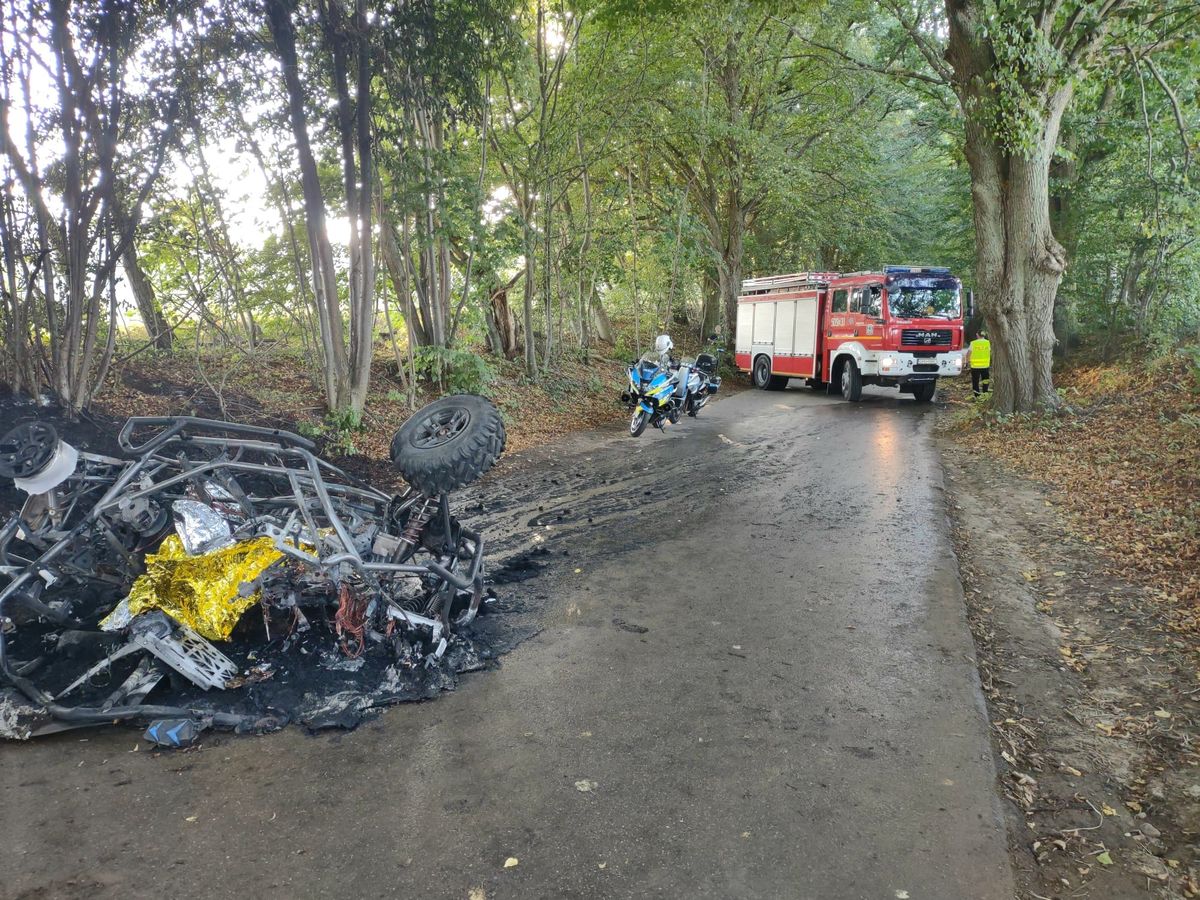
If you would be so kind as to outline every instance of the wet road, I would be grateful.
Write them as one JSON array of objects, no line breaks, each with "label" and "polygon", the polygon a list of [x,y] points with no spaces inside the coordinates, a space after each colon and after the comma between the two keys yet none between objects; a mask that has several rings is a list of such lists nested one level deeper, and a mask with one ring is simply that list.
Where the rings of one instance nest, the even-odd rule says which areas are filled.
[{"label": "wet road", "polygon": [[542,631],[488,671],[432,703],[395,708],[351,734],[311,737],[295,729],[260,738],[220,738],[194,753],[148,755],[129,730],[58,736],[34,746],[0,746],[0,897],[355,897],[544,898],[570,897],[1011,898],[1013,894],[990,752],[926,410],[892,392],[869,390],[858,406],[797,389],[728,397],[664,435],[587,434],[512,462],[464,502],[491,536],[500,587]]}]

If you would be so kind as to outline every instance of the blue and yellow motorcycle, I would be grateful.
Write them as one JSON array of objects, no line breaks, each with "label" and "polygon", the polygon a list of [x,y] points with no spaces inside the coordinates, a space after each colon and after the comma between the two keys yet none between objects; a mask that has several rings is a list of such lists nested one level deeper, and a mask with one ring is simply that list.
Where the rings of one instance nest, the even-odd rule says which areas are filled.
[{"label": "blue and yellow motorcycle", "polygon": [[678,421],[682,404],[679,390],[679,374],[670,370],[656,353],[647,353],[628,367],[628,388],[620,396],[632,411],[629,429],[631,436],[640,436],[649,424],[662,430],[666,422],[674,423]]}]

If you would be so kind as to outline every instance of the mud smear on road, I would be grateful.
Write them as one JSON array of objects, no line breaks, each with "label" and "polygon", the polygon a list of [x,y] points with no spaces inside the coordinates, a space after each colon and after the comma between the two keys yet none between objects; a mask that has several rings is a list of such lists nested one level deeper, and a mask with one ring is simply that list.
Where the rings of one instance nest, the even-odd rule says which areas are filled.
[{"label": "mud smear on road", "polygon": [[1169,630],[1169,621],[1143,588],[1121,577],[1095,548],[1070,536],[1066,518],[1057,510],[1053,491],[1002,468],[994,461],[949,445],[943,451],[963,584],[989,710],[1001,792],[1011,800],[1009,829],[1012,858],[1023,897],[1200,897],[1195,835],[1200,831],[1200,772],[1195,740],[1199,720],[1195,648]]}]

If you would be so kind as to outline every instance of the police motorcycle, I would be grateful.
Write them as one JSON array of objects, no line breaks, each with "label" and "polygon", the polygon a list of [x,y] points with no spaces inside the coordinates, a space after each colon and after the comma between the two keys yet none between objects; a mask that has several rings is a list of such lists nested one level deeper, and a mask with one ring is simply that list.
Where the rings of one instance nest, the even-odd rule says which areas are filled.
[{"label": "police motorcycle", "polygon": [[621,394],[621,399],[631,410],[629,430],[632,437],[640,436],[648,424],[663,430],[667,423],[677,424],[685,397],[688,374],[673,368],[674,363],[670,356],[674,344],[668,335],[659,335],[656,339],[654,351],[645,353],[640,359],[631,364],[628,370],[628,388]]},{"label": "police motorcycle", "polygon": [[694,360],[675,361],[670,355],[674,345],[670,337],[664,334],[657,337],[654,351],[646,354],[628,368],[629,389],[622,393],[622,400],[631,408],[630,435],[639,437],[648,424],[663,430],[668,423],[675,424],[683,411],[693,418],[719,388],[721,380],[716,374],[720,354],[702,353]]},{"label": "police motorcycle", "polygon": [[[690,368],[689,388],[686,395],[684,407],[690,417],[694,417],[720,389],[721,379],[717,373],[721,354],[726,350],[715,345],[719,335],[714,334],[709,336],[711,347],[700,353],[694,361],[684,360],[681,369],[686,365]],[[710,348],[714,352],[707,352]]]}]

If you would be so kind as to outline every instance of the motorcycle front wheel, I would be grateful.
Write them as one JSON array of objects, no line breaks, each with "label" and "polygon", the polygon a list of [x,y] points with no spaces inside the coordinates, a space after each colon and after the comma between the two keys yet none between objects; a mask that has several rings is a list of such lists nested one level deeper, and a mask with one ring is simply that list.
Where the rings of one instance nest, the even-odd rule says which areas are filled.
[{"label": "motorcycle front wheel", "polygon": [[639,407],[635,409],[632,415],[629,428],[630,435],[635,437],[639,436],[643,433],[651,415]]}]

